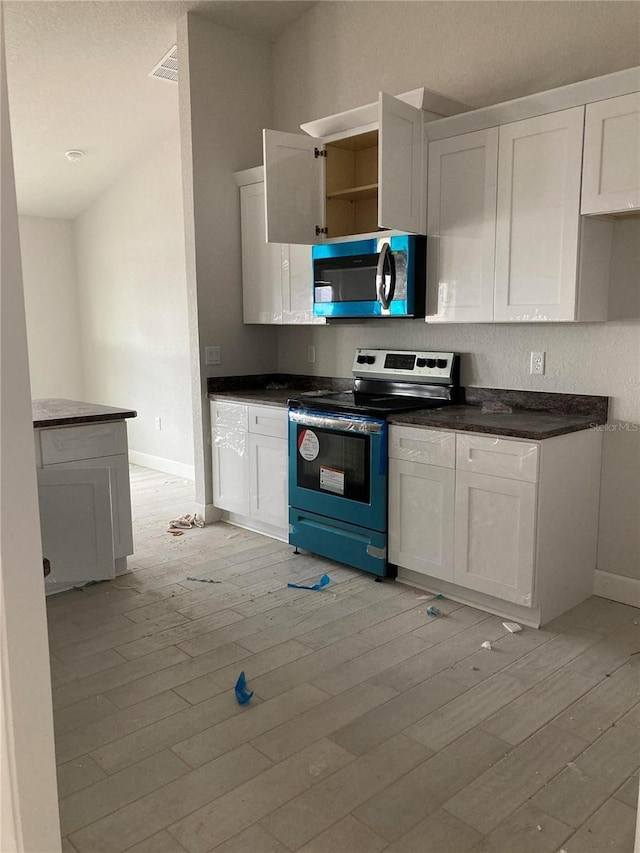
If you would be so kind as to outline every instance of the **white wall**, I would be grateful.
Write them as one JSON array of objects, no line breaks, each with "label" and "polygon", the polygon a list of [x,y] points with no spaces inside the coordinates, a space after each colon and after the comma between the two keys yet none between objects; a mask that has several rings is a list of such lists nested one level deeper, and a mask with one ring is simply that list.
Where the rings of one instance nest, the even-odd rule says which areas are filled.
[{"label": "white wall", "polygon": [[2,804],[0,814],[0,851],[60,851],[60,830],[58,814],[53,729],[51,687],[39,524],[25,314],[6,81],[3,12],[0,4],[0,473],[0,787]]},{"label": "white wall", "polygon": [[[192,432],[183,211],[179,135],[177,131],[164,140],[141,161],[119,177],[112,187],[80,215],[75,223],[84,375],[84,397],[92,402],[136,409],[139,417],[128,421],[129,444],[133,460],[186,476],[193,476],[193,441]],[[155,430],[155,418],[161,417],[162,431]]]},{"label": "white wall", "polygon": [[31,381],[31,391],[34,398],[58,397],[83,400],[83,388],[80,323],[76,274],[74,229],[72,221],[37,217],[20,217],[19,222]]},{"label": "white wall", "polygon": [[[196,496],[201,511],[212,503],[211,462],[208,404],[206,398],[207,375],[227,375],[274,371],[277,364],[277,338],[275,329],[243,326],[242,301],[239,191],[232,173],[262,163],[261,129],[270,125],[272,116],[272,74],[270,46],[266,42],[225,28],[191,13],[178,22],[178,38],[185,217],[191,345],[192,353],[193,417],[195,428]],[[204,347],[221,346],[221,363],[218,368],[204,364]]]},{"label": "white wall", "polygon": [[[361,2],[317,4],[285,32],[274,45],[275,115],[277,129],[295,130],[300,123],[375,100],[379,89],[394,94],[424,85],[476,107],[637,65],[640,3]],[[612,418],[640,424],[640,344],[638,255],[640,247],[640,222],[616,224],[611,316],[637,318],[592,325],[497,325],[433,327],[418,321],[351,323],[312,328],[279,328],[279,369],[285,372],[315,372],[320,375],[349,376],[355,346],[419,347],[467,352],[463,362],[462,383],[468,385],[609,395]],[[606,433],[598,568],[640,580],[640,431]],[[538,378],[529,375],[529,353],[534,349],[547,351],[547,375]],[[306,363],[306,348],[311,342],[316,348],[315,368]]]},{"label": "white wall", "polygon": [[380,89],[394,95],[423,85],[477,108],[637,65],[640,4],[633,2],[529,2],[493,0],[486,2],[436,2],[369,1],[348,2],[320,2],[286,30],[274,44],[275,128],[296,131],[299,124],[375,100]]}]

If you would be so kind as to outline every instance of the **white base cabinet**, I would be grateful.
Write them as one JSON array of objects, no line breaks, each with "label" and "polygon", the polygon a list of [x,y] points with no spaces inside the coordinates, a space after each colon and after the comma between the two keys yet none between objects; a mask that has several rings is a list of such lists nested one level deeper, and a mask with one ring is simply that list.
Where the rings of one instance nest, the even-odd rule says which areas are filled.
[{"label": "white base cabinet", "polygon": [[51,563],[51,573],[46,580],[47,591],[56,591],[89,581],[113,578],[126,569],[126,557],[133,553],[133,537],[126,424],[122,421],[36,429],[35,436],[41,530],[43,554]]},{"label": "white base cabinet", "polygon": [[[391,425],[389,447],[389,561],[398,566],[398,578],[536,627],[569,609],[592,594],[595,570],[601,448],[601,432],[586,430],[535,442],[520,439]],[[444,448],[455,446],[455,462]]]},{"label": "white base cabinet", "polygon": [[455,497],[455,513],[456,535],[453,580],[459,585],[526,606],[531,605],[534,586],[535,525],[536,521],[536,488],[534,484],[458,470],[456,474]]},{"label": "white base cabinet", "polygon": [[389,546],[391,562],[424,574],[443,579],[450,579],[453,573],[454,517],[454,502],[455,470],[401,460],[391,459],[389,469]]},{"label": "white base cabinet", "polygon": [[287,440],[267,435],[251,434],[249,438],[250,470],[250,517],[256,521],[283,530],[288,528],[288,497],[287,474],[288,465]]},{"label": "white base cabinet", "polygon": [[256,406],[213,399],[211,406],[214,506],[224,511],[224,518],[232,522],[283,540],[288,541],[288,409],[269,406]]},{"label": "white base cabinet", "polygon": [[213,490],[214,504],[217,508],[249,516],[249,465],[248,442],[248,409],[247,405],[214,401],[211,405],[213,473]]}]

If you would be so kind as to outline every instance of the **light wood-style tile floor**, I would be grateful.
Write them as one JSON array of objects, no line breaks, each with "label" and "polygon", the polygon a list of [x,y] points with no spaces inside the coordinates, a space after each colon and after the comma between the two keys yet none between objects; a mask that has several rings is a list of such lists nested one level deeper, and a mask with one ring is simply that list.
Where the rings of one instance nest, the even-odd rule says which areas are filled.
[{"label": "light wood-style tile floor", "polygon": [[[63,849],[80,853],[207,853],[378,853],[530,853],[632,851],[640,760],[640,610],[594,597],[542,630],[507,634],[500,619],[445,599],[440,618],[428,617],[418,591],[394,583],[376,584],[370,576],[312,556],[294,556],[289,546],[221,523],[174,538],[165,531],[168,519],[193,511],[192,483],[139,468],[131,469],[137,546],[128,574],[111,582],[57,595],[48,600]],[[320,593],[286,588],[287,581],[313,582],[327,571],[332,584]],[[233,688],[242,669],[255,696],[247,706],[237,704]],[[210,578],[218,583],[191,582],[188,577]]]}]

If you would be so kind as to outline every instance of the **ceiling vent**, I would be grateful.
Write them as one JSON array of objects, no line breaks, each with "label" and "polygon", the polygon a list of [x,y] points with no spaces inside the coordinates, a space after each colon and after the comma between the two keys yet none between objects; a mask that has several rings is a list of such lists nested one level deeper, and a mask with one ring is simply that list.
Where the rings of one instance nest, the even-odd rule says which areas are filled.
[{"label": "ceiling vent", "polygon": [[174,45],[153,69],[148,76],[159,79],[172,82],[178,83],[178,72],[177,49],[177,45]]}]

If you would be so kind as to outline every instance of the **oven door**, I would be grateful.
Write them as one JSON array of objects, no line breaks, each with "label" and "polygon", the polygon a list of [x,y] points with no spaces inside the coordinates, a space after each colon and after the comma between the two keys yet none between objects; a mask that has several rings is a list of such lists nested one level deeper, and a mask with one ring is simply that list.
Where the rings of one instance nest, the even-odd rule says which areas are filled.
[{"label": "oven door", "polygon": [[385,531],[387,520],[387,425],[384,420],[295,409],[289,411],[289,502],[292,507],[374,530]]}]

